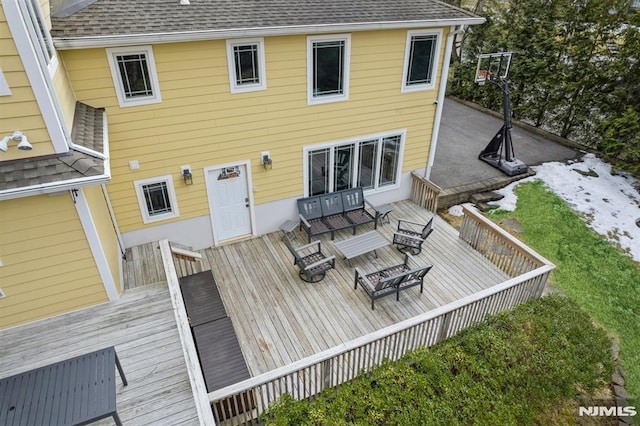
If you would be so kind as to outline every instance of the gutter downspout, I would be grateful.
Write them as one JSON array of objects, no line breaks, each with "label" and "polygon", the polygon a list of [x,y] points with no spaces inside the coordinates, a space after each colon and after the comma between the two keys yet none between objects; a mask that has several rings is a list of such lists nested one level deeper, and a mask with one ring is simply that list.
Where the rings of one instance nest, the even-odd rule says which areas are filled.
[{"label": "gutter downspout", "polygon": [[109,214],[118,242],[119,248],[123,259],[125,256],[125,246],[121,234],[111,202],[108,192],[106,188],[106,184],[101,184],[103,195]]},{"label": "gutter downspout", "polygon": [[[125,247],[112,205],[106,186],[106,183],[102,183],[101,187],[108,211],[117,239],[122,258],[125,259]],[[106,111],[102,110],[103,120],[103,148],[105,153],[109,153],[110,149],[110,145],[108,129],[108,123]],[[105,155],[91,150],[87,150],[94,154],[98,154],[105,162],[105,166],[109,168],[109,175],[110,173],[110,161],[109,157]],[[120,281],[124,284],[124,280]]]},{"label": "gutter downspout", "polygon": [[447,38],[441,75],[438,97],[436,103],[436,111],[428,159],[424,174],[424,178],[429,179],[432,168],[434,163],[438,137],[439,137],[439,132],[448,78],[448,74],[451,57],[453,42],[455,35],[463,32],[462,26],[451,26]]}]

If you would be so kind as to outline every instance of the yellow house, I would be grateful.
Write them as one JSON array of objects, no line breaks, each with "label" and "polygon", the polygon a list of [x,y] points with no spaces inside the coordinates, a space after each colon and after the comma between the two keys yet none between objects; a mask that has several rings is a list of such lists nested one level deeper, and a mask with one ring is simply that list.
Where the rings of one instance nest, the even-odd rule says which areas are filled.
[{"label": "yellow house", "polygon": [[433,160],[454,33],[467,25],[480,24],[484,19],[436,0],[294,2],[289,0],[219,2],[211,0],[2,0],[0,10],[0,134],[7,146],[0,154],[0,290],[0,328],[118,298],[122,286],[120,257],[128,247],[165,238],[197,249],[275,231],[284,220],[297,218],[296,198],[360,186],[375,205],[409,198],[411,171],[429,169]]},{"label": "yellow house", "polygon": [[122,284],[121,257],[124,247],[119,244],[117,234],[111,221],[105,185],[111,177],[105,110],[77,102],[63,65],[49,35],[50,22],[47,3],[42,10],[36,1],[3,1],[0,10],[0,215],[2,219],[0,226],[0,329],[119,298]]}]

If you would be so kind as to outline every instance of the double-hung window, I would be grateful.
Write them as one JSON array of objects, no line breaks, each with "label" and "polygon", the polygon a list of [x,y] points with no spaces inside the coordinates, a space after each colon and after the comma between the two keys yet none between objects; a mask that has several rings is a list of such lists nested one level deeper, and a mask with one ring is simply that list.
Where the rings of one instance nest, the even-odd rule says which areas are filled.
[{"label": "double-hung window", "polygon": [[304,150],[306,158],[305,172],[306,180],[306,195],[311,196],[362,186],[364,190],[374,190],[395,187],[399,184],[399,180],[404,131],[399,131],[392,133],[359,138],[317,147],[309,147]]},{"label": "double-hung window", "polygon": [[408,31],[407,38],[403,75],[402,92],[406,92],[431,89],[435,87],[437,64],[438,62],[440,42],[442,31]]},{"label": "double-hung window", "polygon": [[314,104],[345,100],[348,100],[349,90],[350,44],[350,35],[314,36],[308,37],[307,78],[308,94],[308,104]]},{"label": "double-hung window", "polygon": [[153,53],[151,46],[137,47],[117,48],[113,48],[107,49],[107,55],[114,83],[119,104],[122,107],[134,106],[161,102],[161,98]]},{"label": "double-hung window", "polygon": [[266,89],[266,79],[264,46],[264,42],[262,38],[250,39],[227,40],[227,58],[229,71],[230,87],[231,92],[234,93],[263,90]]},{"label": "double-hung window", "polygon": [[179,215],[173,182],[171,175],[134,181],[134,184],[144,224],[176,217]]}]

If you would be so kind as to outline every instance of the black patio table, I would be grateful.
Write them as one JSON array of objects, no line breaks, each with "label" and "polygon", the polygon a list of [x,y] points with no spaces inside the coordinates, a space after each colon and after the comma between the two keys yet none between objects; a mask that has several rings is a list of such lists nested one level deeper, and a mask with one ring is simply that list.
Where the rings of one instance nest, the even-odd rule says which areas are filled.
[{"label": "black patio table", "polygon": [[113,346],[11,376],[0,380],[0,425],[6,426],[19,425],[31,426],[66,425],[84,425],[111,416],[118,426],[122,425],[116,410],[115,367],[117,366],[122,382],[126,386],[127,382]]}]

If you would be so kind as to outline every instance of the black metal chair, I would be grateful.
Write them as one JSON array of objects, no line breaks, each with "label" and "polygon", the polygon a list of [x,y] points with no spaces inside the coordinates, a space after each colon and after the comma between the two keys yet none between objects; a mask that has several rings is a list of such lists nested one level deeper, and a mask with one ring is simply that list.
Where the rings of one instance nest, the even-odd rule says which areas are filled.
[{"label": "black metal chair", "polygon": [[434,216],[425,224],[423,224],[401,219],[398,222],[397,230],[394,234],[393,239],[393,243],[401,252],[405,253],[409,252],[414,255],[420,253],[422,249],[422,245],[427,238],[433,231]]},{"label": "black metal chair", "polygon": [[296,248],[292,246],[289,240],[285,238],[284,242],[294,258],[294,263],[299,269],[299,275],[302,280],[306,282],[313,283],[321,281],[325,276],[326,272],[335,268],[335,256],[327,256],[322,253],[320,241],[315,241],[309,244]]}]

